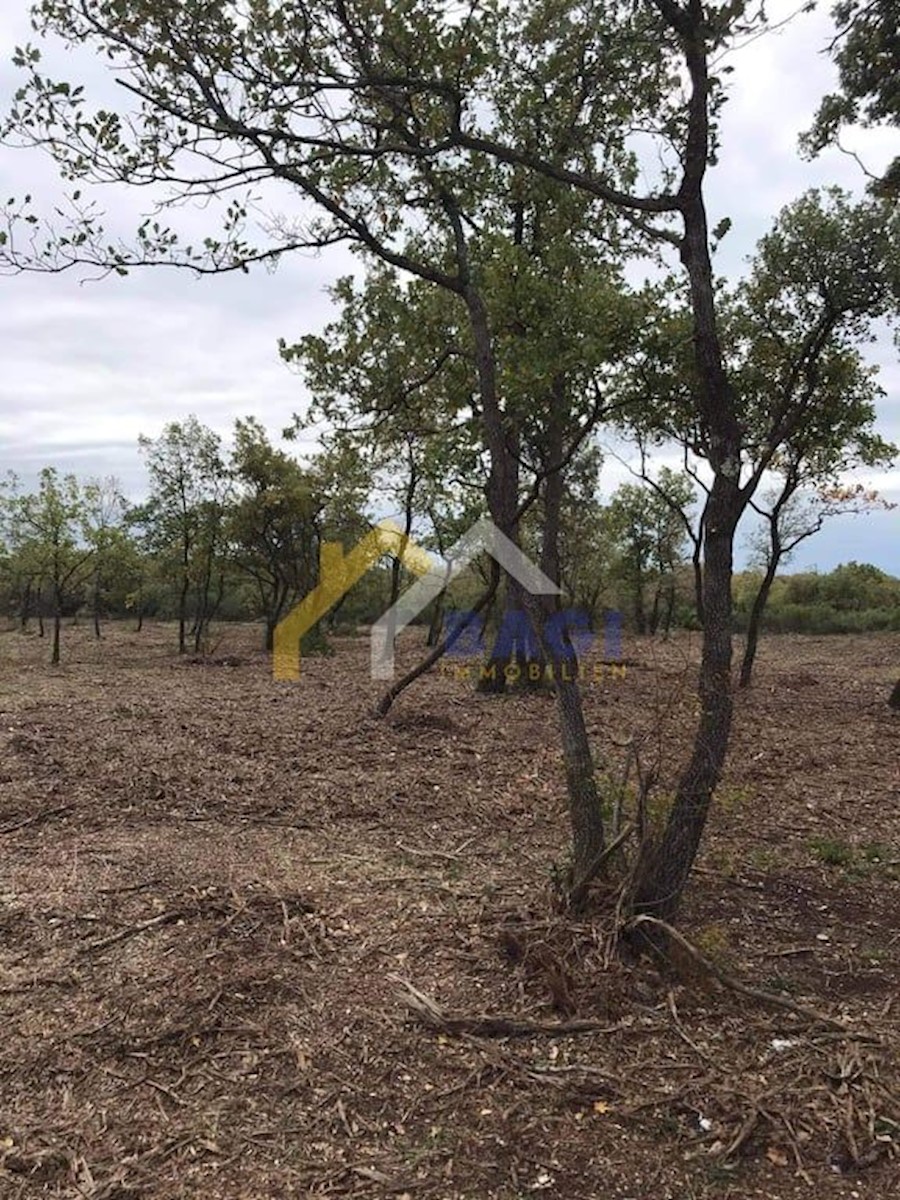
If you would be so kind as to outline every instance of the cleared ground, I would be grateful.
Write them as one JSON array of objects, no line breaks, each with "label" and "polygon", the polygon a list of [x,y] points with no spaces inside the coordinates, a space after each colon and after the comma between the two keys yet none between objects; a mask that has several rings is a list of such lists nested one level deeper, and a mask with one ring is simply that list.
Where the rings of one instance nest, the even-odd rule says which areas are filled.
[{"label": "cleared ground", "polygon": [[[684,1200],[693,1197],[893,1197],[900,1193],[900,1072],[893,1056],[900,1032],[900,720],[884,702],[900,666],[900,636],[768,639],[753,690],[739,697],[729,771],[683,915],[683,927],[719,967],[749,985],[818,1011],[841,1028],[737,994],[686,961],[675,976],[612,952],[607,915],[573,921],[555,909],[554,877],[564,866],[567,833],[553,701],[549,696],[477,697],[464,679],[435,674],[417,683],[384,722],[373,719],[366,639],[339,639],[334,657],[306,660],[300,684],[275,684],[251,629],[227,628],[210,661],[178,661],[170,627],[111,628],[97,645],[85,629],[64,629],[64,666],[47,668],[47,643],[12,631],[0,635],[0,1196],[239,1200],[310,1196]],[[625,738],[635,735],[644,767],[658,761],[664,786],[688,746],[697,639],[684,635],[668,643],[626,643],[627,674],[586,684],[586,707],[599,758],[619,772]],[[410,986],[440,1007],[425,1021]],[[399,656],[411,664],[421,648],[411,641]]]}]

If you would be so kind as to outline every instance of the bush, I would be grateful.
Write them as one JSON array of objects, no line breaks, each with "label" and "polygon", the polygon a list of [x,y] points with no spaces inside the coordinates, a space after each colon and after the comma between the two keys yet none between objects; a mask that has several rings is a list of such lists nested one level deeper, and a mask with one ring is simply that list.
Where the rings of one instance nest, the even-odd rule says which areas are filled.
[{"label": "bush", "polygon": [[[812,634],[816,635],[900,631],[900,582],[869,564],[848,563],[827,574],[809,573],[781,576],[774,583],[762,621],[763,632]],[[735,578],[735,630],[746,633],[752,603],[761,578],[758,573],[745,572]]]}]

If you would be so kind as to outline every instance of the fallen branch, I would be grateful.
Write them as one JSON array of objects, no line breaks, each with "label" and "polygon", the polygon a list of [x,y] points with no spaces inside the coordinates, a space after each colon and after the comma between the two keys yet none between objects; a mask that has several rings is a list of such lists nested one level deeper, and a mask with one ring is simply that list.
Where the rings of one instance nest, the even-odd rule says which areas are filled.
[{"label": "fallen branch", "polygon": [[131,893],[146,890],[162,882],[162,877],[155,877],[155,878],[142,882],[134,884],[111,887],[97,888],[98,892],[102,894],[118,894]]},{"label": "fallen branch", "polygon": [[0,828],[0,835],[4,835],[27,827],[39,824],[53,817],[62,815],[73,810],[75,806],[71,804],[51,809],[47,809],[26,818]]},{"label": "fallen branch", "polygon": [[662,920],[646,914],[639,914],[631,920],[626,928],[633,928],[643,925],[650,925],[663,931],[667,937],[676,943],[711,976],[717,979],[725,986],[741,995],[768,1005],[786,1010],[822,1026],[846,1034],[852,1032],[845,1023],[808,1006],[795,1002],[777,994],[744,983],[711,961],[674,927]]},{"label": "fallen branch", "polygon": [[73,977],[43,976],[35,976],[23,982],[0,987],[0,995],[10,995],[21,994],[39,987],[78,987],[79,980]]},{"label": "fallen branch", "polygon": [[79,954],[85,954],[89,952],[98,951],[119,943],[148,930],[172,923],[184,916],[183,910],[173,910],[161,914],[154,918],[129,926],[113,935],[87,944],[79,949]]},{"label": "fallen branch", "polygon": [[422,992],[408,981],[392,974],[389,978],[401,986],[400,998],[410,1011],[426,1025],[445,1033],[485,1037],[500,1037],[555,1036],[588,1033],[615,1033],[624,1026],[605,1024],[595,1020],[539,1021],[500,1015],[486,1015],[466,1016],[446,1013],[433,998]]},{"label": "fallen branch", "polygon": [[456,851],[450,852],[434,849],[418,849],[397,840],[396,844],[397,848],[404,853],[415,857],[438,858],[450,861],[459,861],[463,850],[467,848],[475,839],[470,837],[464,841]]}]

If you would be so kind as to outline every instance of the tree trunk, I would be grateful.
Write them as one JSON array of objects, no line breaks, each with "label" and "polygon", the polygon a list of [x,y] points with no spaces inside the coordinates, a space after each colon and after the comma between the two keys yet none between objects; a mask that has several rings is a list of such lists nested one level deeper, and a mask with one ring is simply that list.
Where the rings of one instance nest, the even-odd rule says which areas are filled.
[{"label": "tree trunk", "polygon": [[634,616],[636,632],[642,636],[646,633],[647,629],[644,601],[644,590],[643,577],[640,562],[636,566],[633,594]]},{"label": "tree trunk", "polygon": [[51,661],[52,666],[60,664],[60,645],[61,623],[62,616],[60,600],[57,600],[54,609],[53,631]]},{"label": "tree trunk", "polygon": [[663,635],[666,640],[669,637],[673,620],[676,600],[675,584],[672,582],[668,585],[666,604],[666,608],[663,626]]},{"label": "tree trunk", "polygon": [[651,636],[655,637],[659,628],[660,616],[661,586],[658,582],[654,590],[653,601],[650,618],[649,629]]},{"label": "tree trunk", "polygon": [[396,640],[396,618],[392,611],[393,607],[399,599],[401,588],[401,582],[402,562],[400,556],[393,556],[391,560],[390,583],[388,606],[390,617],[388,632],[388,644],[393,647]]},{"label": "tree trunk", "polygon": [[[528,607],[523,590],[515,579],[507,576],[503,613],[492,651],[486,663],[482,664],[476,690],[485,694],[503,694],[508,688],[518,686],[531,687],[539,685],[544,678],[546,665],[527,619]],[[516,636],[511,636],[510,630],[516,630]]]},{"label": "tree trunk", "polygon": [[729,480],[720,475],[713,484],[712,498],[716,519],[710,521],[706,534],[703,602],[705,615],[699,685],[701,712],[690,759],[682,774],[662,836],[646,847],[636,876],[635,909],[668,920],[677,909],[702,837],[712,797],[722,772],[730,736],[733,711],[731,680],[732,642],[731,619],[731,587],[734,531],[739,517],[737,492]]},{"label": "tree trunk", "polygon": [[428,648],[433,648],[438,645],[443,627],[444,613],[444,601],[442,592],[435,600],[429,625],[426,644]]},{"label": "tree trunk", "polygon": [[30,582],[25,584],[20,611],[20,628],[23,633],[27,630],[28,623],[32,602],[32,590]]},{"label": "tree trunk", "polygon": [[179,608],[178,612],[179,628],[179,654],[185,654],[187,649],[187,601],[189,586],[189,580],[186,572],[183,577],[179,599]]},{"label": "tree trunk", "polygon": [[[411,435],[407,435],[407,452],[408,474],[404,495],[403,550],[409,545],[414,518],[415,500],[418,483],[418,476],[414,452],[414,443]],[[391,561],[390,588],[388,612],[387,645],[394,649],[397,634],[394,607],[400,597],[402,580],[402,555],[394,555]]]},{"label": "tree trunk", "polygon": [[720,778],[730,738],[733,710],[731,675],[732,646],[731,597],[734,531],[749,498],[740,487],[742,433],[724,363],[716,322],[715,296],[703,186],[710,153],[708,76],[705,11],[699,3],[686,9],[674,4],[664,12],[680,38],[691,82],[684,172],[678,199],[684,227],[680,254],[689,279],[701,423],[714,476],[703,517],[703,584],[699,600],[702,610],[703,638],[698,690],[701,710],[691,755],[680,779],[662,837],[652,837],[643,848],[636,874],[635,901],[636,909],[667,920],[675,914],[700,844],[714,791]]},{"label": "tree trunk", "polygon": [[747,629],[745,647],[739,675],[739,687],[744,688],[751,684],[752,673],[757,651],[761,621],[776,574],[778,565],[778,558],[773,555],[770,561],[753,602]]},{"label": "tree trunk", "polygon": [[[543,656],[550,666],[555,692],[567,787],[573,851],[570,898],[578,905],[585,897],[593,866],[605,845],[602,809],[577,676],[578,661],[570,644],[571,655],[560,655],[549,648],[539,625],[535,630],[542,644]],[[561,375],[554,380],[544,466],[549,472],[544,481],[544,520],[540,565],[543,572],[557,585],[561,578],[559,542],[565,486],[562,469],[552,469],[562,463],[564,438],[563,415],[566,409],[566,380]],[[529,597],[534,615],[538,620],[560,610],[559,596]]]},{"label": "tree trunk", "polygon": [[99,580],[95,576],[92,598],[92,612],[94,635],[97,640],[101,638],[100,615],[100,587]]},{"label": "tree trunk", "polygon": [[701,533],[694,543],[692,554],[692,565],[694,584],[694,593],[697,621],[702,629],[704,621],[703,586],[703,565],[702,561],[703,539],[703,533],[705,518],[705,505],[704,512],[701,518],[700,525]]},{"label": "tree trunk", "polygon": [[[578,886],[597,860],[604,847],[602,812],[591,751],[577,681],[566,677],[572,665],[547,643],[544,633],[545,610],[539,598],[525,593],[520,598],[545,661],[553,668],[556,684],[555,690],[567,786],[567,797],[573,844],[573,885]],[[479,378],[486,440],[491,458],[491,470],[487,492],[491,517],[502,531],[518,544],[518,464],[498,401],[494,360],[487,314],[480,296],[474,291],[465,296],[469,311]],[[558,546],[553,535],[546,552],[552,554],[558,576]],[[561,488],[562,480],[552,486]]]}]

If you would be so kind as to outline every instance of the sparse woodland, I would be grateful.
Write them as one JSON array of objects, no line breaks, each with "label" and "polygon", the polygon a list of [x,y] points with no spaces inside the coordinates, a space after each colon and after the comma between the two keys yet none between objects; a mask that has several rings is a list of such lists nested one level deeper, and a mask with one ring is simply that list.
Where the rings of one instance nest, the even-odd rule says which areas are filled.
[{"label": "sparse woodland", "polygon": [[[788,575],[792,554],[834,518],[894,509],[864,478],[891,468],[899,452],[878,427],[885,394],[869,346],[894,336],[900,311],[900,157],[870,166],[857,191],[810,188],[776,214],[740,279],[721,279],[714,264],[731,219],[712,227],[707,204],[732,74],[747,43],[775,35],[766,13],[740,1],[594,0],[586,4],[258,0],[42,0],[32,6],[36,41],[14,51],[21,82],[2,123],[4,145],[54,162],[67,198],[12,196],[0,224],[0,269],[15,275],[182,270],[214,278],[349,244],[358,269],[334,282],[320,332],[271,331],[310,399],[281,431],[249,412],[225,435],[182,413],[140,442],[147,488],[126,498],[117,479],[75,478],[47,465],[34,486],[11,473],[0,487],[0,707],[4,716],[0,830],[11,868],[0,879],[0,995],[11,1035],[0,1065],[12,1106],[0,1098],[0,1194],[21,1197],[485,1196],[795,1196],[894,1195],[900,1178],[897,976],[900,581],[866,563]],[[825,97],[800,149],[811,158],[853,125],[900,125],[897,12],[890,0],[842,0],[833,10],[838,91]],[[444,556],[478,519],[487,518],[560,589],[538,596],[483,554],[398,639],[399,677],[386,688],[369,677],[365,632],[415,579],[402,560],[409,541]],[[330,546],[351,547],[390,513],[398,544],[303,637],[299,684],[276,684],[268,666],[279,622],[321,582]],[[74,75],[83,52],[111,64],[119,106],[100,108]],[[148,196],[146,218],[125,232],[104,212],[102,184]],[[209,234],[187,242],[178,211],[202,203]],[[43,43],[71,50],[72,79],[47,73]],[[574,607],[587,642],[550,634]],[[624,642],[610,652],[609,613],[624,621]],[[736,572],[736,546],[748,535],[752,561]],[[627,463],[628,481],[607,485],[611,462]]]}]

